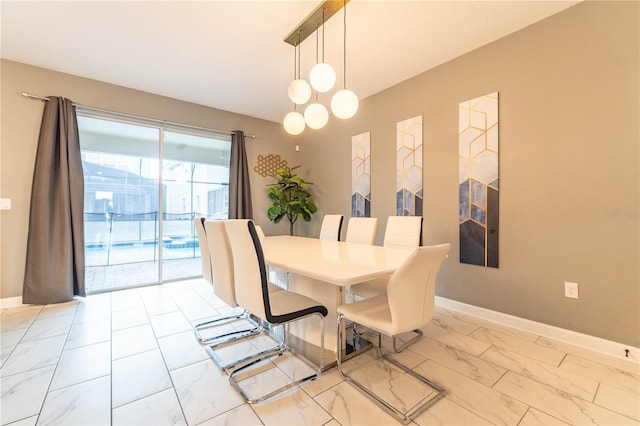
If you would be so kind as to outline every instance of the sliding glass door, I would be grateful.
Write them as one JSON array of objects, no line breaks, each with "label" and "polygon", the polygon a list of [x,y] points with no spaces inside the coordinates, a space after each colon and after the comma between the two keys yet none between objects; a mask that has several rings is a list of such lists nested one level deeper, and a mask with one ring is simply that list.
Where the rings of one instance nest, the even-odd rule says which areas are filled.
[{"label": "sliding glass door", "polygon": [[193,225],[193,217],[200,216],[226,219],[228,210],[228,181],[230,142],[228,137],[183,129],[171,129],[142,122],[126,122],[109,118],[79,114],[78,118],[85,184],[85,230],[86,286],[90,293],[193,277],[201,275],[199,246]]},{"label": "sliding glass door", "polygon": [[[163,244],[162,261],[162,275],[164,280],[177,279],[201,274],[198,243],[192,219],[197,216],[223,219],[228,217],[228,182],[229,176],[230,142],[189,134],[165,131],[163,141],[163,155],[162,170],[164,209],[162,224]],[[193,258],[198,258],[198,262],[194,262]]]}]

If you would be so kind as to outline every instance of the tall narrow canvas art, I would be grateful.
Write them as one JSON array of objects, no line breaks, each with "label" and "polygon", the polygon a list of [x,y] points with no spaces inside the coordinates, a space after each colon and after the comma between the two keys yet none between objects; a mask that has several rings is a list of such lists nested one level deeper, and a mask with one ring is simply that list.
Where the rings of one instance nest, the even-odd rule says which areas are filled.
[{"label": "tall narrow canvas art", "polygon": [[489,267],[498,267],[498,242],[499,208],[498,129],[498,93],[494,92],[459,104],[459,223],[460,245],[460,262]]},{"label": "tall narrow canvas art", "polygon": [[422,116],[417,116],[397,123],[397,179],[396,194],[397,216],[422,216],[423,198],[422,150]]},{"label": "tall narrow canvas art", "polygon": [[370,132],[366,132],[352,137],[352,200],[351,217],[370,217],[371,198],[370,185]]}]

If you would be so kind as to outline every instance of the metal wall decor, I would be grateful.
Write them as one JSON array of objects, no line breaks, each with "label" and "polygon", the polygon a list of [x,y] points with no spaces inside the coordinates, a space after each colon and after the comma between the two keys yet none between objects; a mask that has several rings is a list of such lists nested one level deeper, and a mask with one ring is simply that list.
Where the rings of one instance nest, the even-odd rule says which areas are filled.
[{"label": "metal wall decor", "polygon": [[422,116],[417,116],[397,123],[397,177],[396,194],[397,216],[422,216],[423,204],[422,141],[423,143],[422,130]]},{"label": "metal wall decor", "polygon": [[351,217],[370,217],[371,213],[371,193],[370,168],[371,164],[370,151],[370,132],[366,132],[352,137],[352,182],[351,213]]},{"label": "metal wall decor", "polygon": [[281,159],[280,155],[269,154],[265,156],[263,155],[257,155],[257,163],[255,167],[254,166],[254,171],[264,177],[268,174],[275,174],[279,168],[288,168],[287,161],[282,159]]},{"label": "metal wall decor", "polygon": [[489,267],[498,267],[499,184],[498,147],[499,134],[498,127],[498,91],[459,104],[459,222],[460,244],[460,262]]}]

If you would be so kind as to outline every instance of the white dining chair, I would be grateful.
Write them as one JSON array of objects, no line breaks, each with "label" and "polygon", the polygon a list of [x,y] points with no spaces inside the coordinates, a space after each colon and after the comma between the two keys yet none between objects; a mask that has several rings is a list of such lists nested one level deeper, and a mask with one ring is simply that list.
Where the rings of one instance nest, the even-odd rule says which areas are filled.
[{"label": "white dining chair", "polygon": [[[394,340],[397,335],[423,327],[431,321],[434,311],[436,278],[441,265],[447,257],[451,244],[442,244],[434,246],[426,246],[417,248],[396,271],[389,280],[385,294],[353,303],[338,306],[337,333],[337,368],[341,377],[353,385],[404,424],[408,423],[444,396],[444,389],[383,352],[381,334],[391,336]],[[378,395],[365,384],[355,379],[354,368],[349,369],[350,375],[343,368],[343,356],[342,351],[344,322],[347,320],[362,325],[378,333],[377,351],[382,360],[389,362],[420,382],[435,393],[432,396],[405,411],[398,408]]]},{"label": "white dining chair", "polygon": [[383,246],[388,247],[407,247],[412,248],[420,246],[421,243],[423,216],[388,216],[383,242]]},{"label": "white dining chair", "polygon": [[324,215],[319,236],[319,239],[324,240],[328,240],[339,241],[343,219],[343,215]]},{"label": "white dining chair", "polygon": [[212,268],[207,239],[204,227],[205,217],[194,217],[194,226],[198,240],[201,256],[201,270],[203,277],[208,283],[212,285],[213,281]]},{"label": "white dining chair", "polygon": [[[416,248],[421,245],[423,216],[388,216],[383,243],[383,247],[410,248]],[[350,287],[350,291],[354,296],[362,298],[373,297],[386,291],[386,286],[388,279],[380,279],[354,285]]]},{"label": "white dining chair", "polygon": [[350,217],[348,223],[347,232],[345,241],[348,242],[372,245],[374,244],[375,240],[378,222],[378,218],[356,217]]},{"label": "white dining chair", "polygon": [[[199,244],[201,256],[201,267],[203,278],[215,288],[213,276],[213,268],[209,245],[209,240],[205,228],[206,217],[196,217],[194,220],[194,225]],[[213,327],[224,321],[241,318],[235,315],[219,319],[202,322],[195,325],[194,328],[195,335],[202,344],[206,344],[224,336],[218,335],[206,337],[202,336],[201,331],[208,328]],[[230,300],[224,295],[218,295],[222,300]],[[219,291],[223,290],[223,286],[218,286]]]},{"label": "white dining chair", "polygon": [[239,383],[248,377],[243,377],[245,370],[259,363],[289,351],[287,340],[287,331],[284,329],[283,338],[278,346],[249,358],[242,364],[238,364],[234,370],[229,373],[229,380],[246,402],[252,404],[264,401],[292,387],[317,377],[324,368],[324,320],[328,313],[327,308],[315,300],[300,294],[284,290],[270,293],[262,247],[252,220],[230,220],[225,223],[233,255],[236,295],[239,305],[271,327],[287,324],[311,316],[316,316],[320,319],[321,327],[320,350],[320,364],[313,373],[301,376],[276,389],[258,397],[250,397]]},{"label": "white dining chair", "polygon": [[256,231],[257,234],[261,242],[264,242],[266,236],[261,226],[259,225],[255,225]]},{"label": "white dining chair", "polygon": [[[224,221],[212,220],[205,220],[202,225],[202,221],[196,222],[199,237],[203,236],[204,240],[201,246],[201,253],[206,253],[210,259],[208,263],[211,265],[211,282],[215,295],[230,307],[234,308],[239,306],[236,300],[232,257],[230,247],[225,228]],[[223,362],[214,350],[220,346],[228,344],[237,340],[261,333],[264,329],[261,323],[254,321],[245,309],[237,313],[197,324],[194,328],[195,335],[201,343],[207,345],[207,350],[219,367],[224,369],[243,361],[246,356],[239,359]],[[205,329],[231,325],[235,320],[241,320],[250,328],[232,329],[228,331],[230,327],[222,327],[224,331],[214,334],[202,336]],[[271,291],[277,291],[282,289],[274,286]]]}]

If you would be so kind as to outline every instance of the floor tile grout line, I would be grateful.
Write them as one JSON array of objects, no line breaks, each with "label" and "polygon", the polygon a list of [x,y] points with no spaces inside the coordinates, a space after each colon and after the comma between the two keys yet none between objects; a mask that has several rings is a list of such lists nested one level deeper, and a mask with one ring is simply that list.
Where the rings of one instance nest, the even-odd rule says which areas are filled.
[{"label": "floor tile grout line", "polygon": [[[241,404],[215,416],[209,419],[200,422],[200,424],[219,416],[228,413],[245,405],[247,405],[252,411],[262,424],[264,425],[264,423],[255,410],[251,404],[241,403]],[[222,316],[216,307],[212,305],[197,292],[195,292],[204,302],[211,306],[212,310],[216,313],[217,317],[222,317]],[[204,318],[209,318],[208,316],[194,320],[197,322],[201,322]],[[204,361],[210,362],[214,362],[210,357]],[[186,318],[186,313],[180,308],[180,310]],[[222,370],[224,374],[228,374],[226,370]],[[193,328],[194,324],[190,322]],[[198,362],[203,362],[202,360]],[[277,364],[275,367],[277,368]]]},{"label": "floor tile grout line", "polygon": [[[499,393],[505,397],[515,400],[528,407],[531,406],[525,402],[506,394],[499,390],[495,389],[495,385],[509,372],[516,374],[518,374],[509,370],[507,368],[505,372],[498,381],[491,386],[487,386],[487,385],[475,380],[471,379],[472,380],[479,385],[487,388]],[[428,359],[430,361],[436,364],[444,369],[463,376],[469,379],[469,378],[460,373],[441,363],[436,360]],[[473,413],[483,418],[485,418],[478,413],[473,410]],[[485,420],[490,421],[486,417]]]},{"label": "floor tile grout line", "polygon": [[[595,401],[596,399],[602,383],[599,380],[596,389],[595,393],[594,391],[593,399],[592,403],[595,404],[596,404]],[[640,400],[640,395],[639,398]]]},{"label": "floor tile grout line", "polygon": [[92,381],[95,380],[104,378],[108,376],[111,376],[111,373],[107,374],[106,374],[88,379],[83,380],[79,382],[70,384],[54,389],[50,389],[47,393],[54,392],[65,389],[67,389],[74,386],[87,383]]},{"label": "floor tile grout line", "polygon": [[[58,355],[54,370],[46,390],[44,398],[40,405],[40,409],[38,410],[36,424],[38,424],[42,411],[51,391],[51,386],[58,370],[59,364],[62,357],[62,353],[64,352],[64,348],[67,343],[73,321],[77,313],[78,308],[78,304],[76,304],[72,320],[67,331],[64,342]],[[39,311],[38,316],[41,311],[47,305],[43,305],[42,309]]]},{"label": "floor tile grout line", "polygon": [[[3,367],[20,343],[22,343],[25,336],[32,325],[35,321],[37,317],[44,307],[46,305],[42,305],[29,324],[25,329],[26,329],[25,333],[22,335],[18,341],[13,347],[10,352],[5,359],[0,365],[0,376]],[[24,328],[18,328],[16,329],[12,329],[3,331],[5,332],[10,331],[21,330]],[[9,308],[5,309],[6,312]],[[33,306],[32,304],[27,306]]]},{"label": "floor tile grout line", "polygon": [[555,366],[556,368],[560,369],[561,366],[565,360],[567,358],[568,354],[569,353],[565,352],[563,357],[562,358],[559,362],[557,366]]},{"label": "floor tile grout line", "polygon": [[[597,364],[602,367],[606,369],[614,370],[615,374],[617,374],[628,377],[630,376],[638,382],[638,386],[640,386],[640,376],[635,375],[633,374],[609,365],[598,362],[588,358],[578,356],[578,355],[567,353],[565,358],[571,356],[583,360]],[[599,378],[589,377],[581,373],[573,373],[579,376],[585,378],[590,379],[599,383],[599,385],[603,383],[624,392],[634,393],[620,387],[614,383],[603,381]],[[636,394],[640,401],[640,393]],[[569,370],[562,369],[564,372]],[[561,369],[560,365],[557,368]]]},{"label": "floor tile grout line", "polygon": [[[600,365],[604,368],[619,372],[620,374],[624,374],[628,376],[633,376],[633,373],[630,373],[624,370],[618,369],[614,366],[595,360],[587,356],[584,356],[580,354],[575,354],[571,352],[559,351],[564,353],[562,359],[556,366],[549,364],[553,369],[559,369],[566,361],[569,354],[577,359],[583,359],[596,364]],[[593,377],[587,375],[586,377],[596,382],[597,382],[597,387],[595,392],[591,401],[576,396],[571,394],[573,398],[574,397],[585,400],[587,402],[595,406],[630,419],[631,420],[638,421],[626,415],[621,413],[617,410],[601,405],[595,403],[598,393],[601,389],[601,386],[606,382],[602,382],[598,379],[593,379]],[[68,342],[70,331],[74,324],[76,319],[77,319],[80,308],[80,305],[77,305],[74,314],[74,318],[70,327],[67,333],[63,347],[62,351],[56,362],[53,373],[52,374],[52,378],[49,383],[49,387],[47,389],[46,395],[50,393],[50,388],[53,378],[60,367],[60,362],[62,353],[66,350],[66,345]],[[523,377],[525,377],[536,382],[540,383],[545,386],[568,393],[568,392],[559,389],[552,384],[543,383],[529,376],[524,375]],[[527,406],[527,411],[523,414],[523,418],[528,414],[526,413],[531,413],[531,409],[534,408],[544,414],[549,415],[544,409],[537,408],[534,406],[529,406],[528,404],[524,404]],[[204,301],[210,305],[209,300],[204,297],[201,291],[200,291],[194,287],[192,292],[199,295]],[[477,355],[469,354],[473,357],[477,359],[483,359],[479,358],[487,352],[490,348],[494,346],[492,345],[481,353]],[[316,401],[317,396],[324,394],[328,389],[322,389],[322,391],[316,395],[316,397],[311,397],[308,392],[306,394]],[[154,335],[155,340],[159,349],[159,344],[157,334],[156,336],[155,329],[149,324],[152,328]],[[265,423],[257,414],[250,405],[249,406],[260,421],[261,423]],[[506,369],[504,375],[497,381],[500,381],[505,374],[510,371],[516,374],[520,374],[512,370]],[[163,357],[163,360],[165,364],[165,368],[168,370],[166,363],[166,358],[165,360],[161,348],[160,352]],[[540,337],[538,337],[533,343],[539,345],[539,341]],[[329,413],[330,418],[337,422],[338,420]],[[147,311],[145,306],[142,305],[140,306],[145,308],[146,315],[149,317],[149,312]],[[180,311],[184,316],[185,311],[180,307]],[[40,416],[42,410],[42,406],[39,413],[35,416]],[[448,347],[445,343],[439,342],[438,343]],[[111,330],[111,320],[110,322],[110,330],[113,334],[113,330]],[[30,326],[36,321],[35,317]],[[113,365],[114,360],[111,358],[111,364]],[[113,350],[112,339],[111,341],[111,347]],[[479,415],[473,411],[469,411],[477,415]],[[518,423],[522,423],[522,419],[520,419]],[[175,386],[173,386],[174,392],[176,391]],[[111,416],[113,411],[113,408],[111,408]],[[18,341],[22,343],[22,338]],[[318,403],[323,409],[325,408]],[[539,346],[545,347],[543,344]],[[460,352],[466,353],[464,350]],[[461,407],[468,411],[465,407]],[[171,335],[169,335],[162,337],[167,337]],[[302,390],[306,392],[305,388]],[[217,309],[215,306],[212,308]],[[171,297],[173,301],[173,296],[171,296]],[[101,343],[100,341],[95,343]],[[47,368],[46,366],[41,368]],[[480,382],[475,381],[479,384]],[[189,320],[190,324],[192,322]],[[28,328],[26,329],[28,332]],[[183,412],[184,417],[184,409]],[[454,371],[458,370],[451,370]],[[583,376],[582,374],[579,375]],[[341,382],[337,383],[340,384]],[[26,335],[26,330],[25,332]],[[87,345],[82,345],[85,346]],[[458,350],[460,349],[455,349]],[[438,361],[433,361],[436,362]],[[170,376],[170,371],[169,374]],[[460,374],[462,373],[457,373]],[[103,377],[105,376],[100,376]],[[173,385],[173,380],[172,383]],[[80,382],[83,383],[85,382]],[[334,386],[331,387],[330,389]],[[179,397],[178,400],[179,402]],[[554,417],[556,416],[551,416]],[[333,420],[328,420],[331,421]]]},{"label": "floor tile grout line", "polygon": [[[571,394],[568,392],[557,388],[551,385],[541,382],[535,378],[523,375],[517,372],[510,370],[507,371],[524,378],[538,383],[544,386],[551,388],[556,391],[569,396],[570,398],[574,398],[600,408],[635,421],[636,420],[623,413],[619,412],[607,407],[604,407],[600,405],[578,396]],[[544,411],[544,409],[534,406],[530,406],[536,409],[543,412],[548,415],[555,418],[556,417]],[[530,405],[514,397],[510,396],[526,405]],[[594,400],[597,393],[597,391],[594,395]]]},{"label": "floor tile grout line", "polygon": [[[182,414],[184,420],[187,425],[189,425],[189,421],[185,412],[185,410],[178,394],[171,372],[169,368],[164,354],[157,336],[156,331],[152,325],[151,326],[152,332],[154,336],[156,342],[157,348],[163,361],[166,371],[168,377],[179,407]],[[151,322],[151,317],[147,311],[147,307],[143,303],[143,308],[150,322]],[[186,317],[183,311],[182,311],[178,305],[179,310],[176,312],[179,312]],[[175,300],[170,296],[173,302],[175,303]]]},{"label": "floor tile grout line", "polygon": [[[506,374],[510,372],[517,375],[536,382],[544,386],[546,386],[563,393],[567,394],[573,398],[577,398],[586,402],[591,402],[579,396],[558,388],[548,383],[546,383],[540,380],[534,375],[526,375],[494,363],[485,359],[485,361],[490,363],[498,367],[502,368],[506,370],[504,374],[491,386],[493,388]],[[549,366],[556,369],[559,369],[559,367],[555,367],[553,366],[531,358],[531,360],[536,361]]]},{"label": "floor tile grout line", "polygon": [[528,406],[527,409],[520,420],[518,421],[517,426],[520,426],[522,422],[527,415],[530,411],[532,407],[530,406]]},{"label": "floor tile grout line", "polygon": [[[640,365],[639,368],[638,374],[633,373],[616,367],[615,366],[606,364],[574,353],[566,352],[565,358],[569,357],[573,357],[589,362],[597,364],[602,367],[608,369],[615,370],[616,373],[626,376],[630,376],[634,378],[640,382]],[[564,357],[563,360],[564,362]],[[618,358],[613,358],[616,359]]]}]

